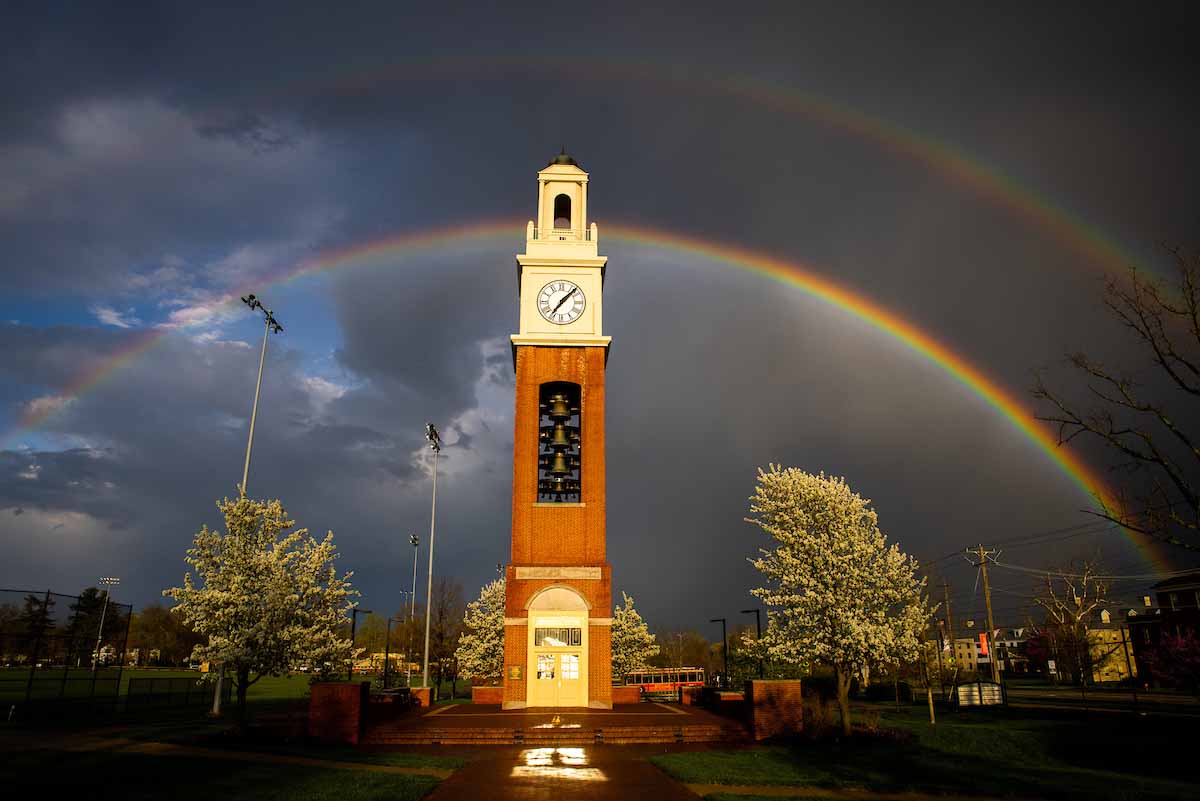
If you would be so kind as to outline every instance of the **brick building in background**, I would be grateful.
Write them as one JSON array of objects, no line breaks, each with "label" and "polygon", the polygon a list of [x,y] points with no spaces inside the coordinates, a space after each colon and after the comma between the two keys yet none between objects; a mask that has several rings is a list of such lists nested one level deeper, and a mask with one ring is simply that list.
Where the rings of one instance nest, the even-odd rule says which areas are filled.
[{"label": "brick building in background", "polygon": [[596,225],[587,222],[588,175],[564,151],[538,173],[538,217],[527,225],[526,253],[517,255],[520,308],[519,333],[511,336],[516,382],[511,562],[506,573],[504,708],[577,707],[611,708],[611,571],[606,559],[605,425],[605,369],[611,338],[602,334],[602,292],[606,258],[598,254]]}]

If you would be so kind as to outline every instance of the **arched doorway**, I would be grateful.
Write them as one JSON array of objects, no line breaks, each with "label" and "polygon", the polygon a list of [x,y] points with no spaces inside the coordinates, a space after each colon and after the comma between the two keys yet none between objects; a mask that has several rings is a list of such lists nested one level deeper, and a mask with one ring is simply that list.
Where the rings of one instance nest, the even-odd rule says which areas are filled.
[{"label": "arched doorway", "polygon": [[588,707],[588,603],[576,590],[565,586],[552,586],[539,591],[529,602],[528,647],[528,707]]}]

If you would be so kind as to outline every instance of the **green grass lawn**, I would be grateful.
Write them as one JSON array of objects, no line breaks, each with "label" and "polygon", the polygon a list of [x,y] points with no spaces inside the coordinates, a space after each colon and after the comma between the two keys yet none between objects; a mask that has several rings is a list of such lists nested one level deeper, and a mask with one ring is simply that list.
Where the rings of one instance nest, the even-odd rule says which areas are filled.
[{"label": "green grass lawn", "polygon": [[414,801],[429,793],[438,782],[434,777],[402,775],[268,763],[252,763],[201,758],[113,753],[40,751],[7,754],[0,762],[0,786],[22,794],[36,791],[38,798],[79,798],[142,801],[205,799],[272,801]]},{"label": "green grass lawn", "polygon": [[[91,671],[86,669],[73,669],[67,672],[59,668],[36,671],[33,698],[70,697],[84,697],[91,693]],[[266,676],[251,686],[247,699],[260,700],[276,700],[308,697],[310,680],[309,674],[293,674],[279,677]],[[119,672],[121,696],[128,694],[130,680],[137,678],[188,678],[200,681],[203,675],[199,671],[171,669],[127,668]],[[19,700],[25,697],[26,681],[29,675],[28,669],[0,668],[0,700]],[[119,671],[106,669],[97,672],[97,694],[110,694]]]},{"label": "green grass lawn", "polygon": [[1194,738],[1187,723],[1176,719],[1022,709],[942,711],[935,729],[928,726],[925,710],[919,707],[896,708],[880,704],[881,726],[894,734],[890,737],[860,737],[844,743],[801,740],[788,744],[727,751],[706,751],[659,755],[652,761],[677,779],[690,783],[761,785],[795,785],[832,788],[860,787],[883,792],[916,791],[1007,797],[1120,801],[1178,801],[1200,798],[1189,755]]}]

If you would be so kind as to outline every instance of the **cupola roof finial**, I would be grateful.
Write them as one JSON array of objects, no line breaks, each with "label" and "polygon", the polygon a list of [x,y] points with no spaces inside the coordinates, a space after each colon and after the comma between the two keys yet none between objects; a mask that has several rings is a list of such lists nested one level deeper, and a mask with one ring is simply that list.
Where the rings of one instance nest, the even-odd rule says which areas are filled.
[{"label": "cupola roof finial", "polygon": [[549,162],[547,166],[560,165],[567,165],[581,167],[578,163],[572,156],[568,154],[564,145],[558,154]]}]

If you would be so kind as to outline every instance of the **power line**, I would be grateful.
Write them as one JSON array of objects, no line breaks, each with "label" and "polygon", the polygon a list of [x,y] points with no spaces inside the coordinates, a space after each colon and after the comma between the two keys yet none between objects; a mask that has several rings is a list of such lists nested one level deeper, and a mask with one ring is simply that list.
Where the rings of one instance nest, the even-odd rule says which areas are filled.
[{"label": "power line", "polygon": [[[1173,571],[1150,573],[1121,575],[1117,574],[1089,574],[1086,578],[1109,580],[1149,580],[1162,579],[1196,573],[1198,568],[1190,568]],[[1003,562],[993,559],[992,563],[999,567],[1033,575],[1069,578],[1085,578],[1084,574],[1055,570],[1045,570]]]}]

